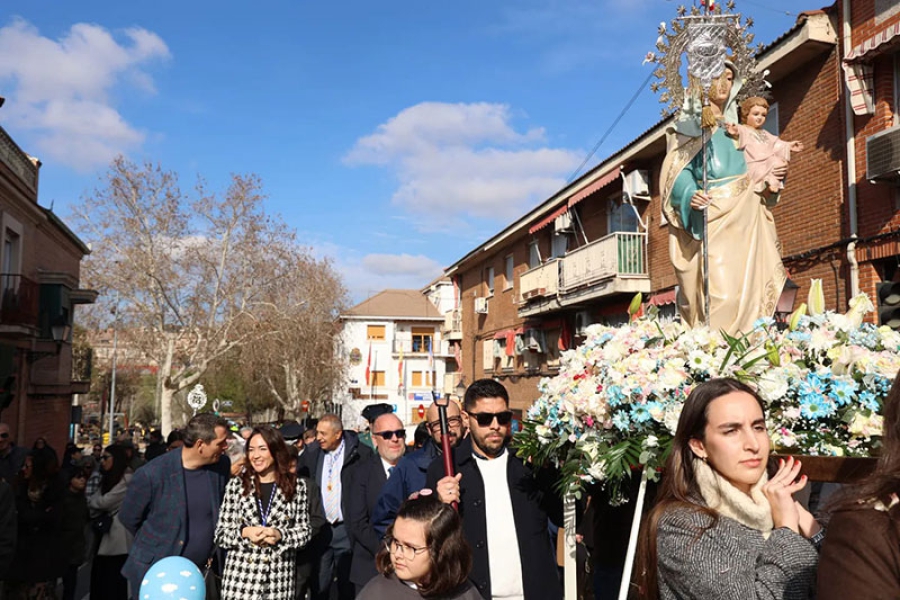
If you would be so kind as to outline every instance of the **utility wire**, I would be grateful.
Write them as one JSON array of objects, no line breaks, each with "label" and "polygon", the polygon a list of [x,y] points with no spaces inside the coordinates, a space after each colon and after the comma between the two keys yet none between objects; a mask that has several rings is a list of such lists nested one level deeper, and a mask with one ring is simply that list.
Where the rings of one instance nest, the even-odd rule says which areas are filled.
[{"label": "utility wire", "polygon": [[640,94],[647,86],[654,75],[652,71],[639,86],[631,98],[616,118],[575,171],[570,176],[567,180],[566,185],[570,184],[593,157],[616,126],[632,106]]}]

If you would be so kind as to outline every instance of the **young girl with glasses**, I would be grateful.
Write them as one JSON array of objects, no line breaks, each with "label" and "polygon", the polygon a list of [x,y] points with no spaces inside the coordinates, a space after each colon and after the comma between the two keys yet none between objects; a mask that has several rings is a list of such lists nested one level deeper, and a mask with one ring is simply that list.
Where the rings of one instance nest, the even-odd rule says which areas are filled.
[{"label": "young girl with glasses", "polygon": [[424,598],[446,600],[483,600],[481,595],[467,580],[471,566],[471,550],[464,537],[459,516],[450,506],[440,502],[434,495],[420,495],[402,503],[394,523],[388,528],[384,546],[375,559],[380,574],[371,580],[357,596],[357,600],[416,600]]}]

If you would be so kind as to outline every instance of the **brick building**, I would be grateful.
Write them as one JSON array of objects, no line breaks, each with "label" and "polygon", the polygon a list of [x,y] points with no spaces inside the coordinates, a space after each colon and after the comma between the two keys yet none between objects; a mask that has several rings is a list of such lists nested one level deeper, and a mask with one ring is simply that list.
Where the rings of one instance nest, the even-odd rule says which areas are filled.
[{"label": "brick building", "polygon": [[[877,283],[900,279],[900,222],[898,184],[900,180],[900,124],[895,116],[900,108],[900,7],[894,1],[862,0],[802,14],[794,27],[757,55],[758,65],[773,85],[766,128],[783,139],[803,141],[806,150],[794,157],[780,202],[773,210],[786,267],[804,299],[811,278],[822,278],[828,308],[845,309],[849,297],[862,290],[876,300]],[[661,214],[659,179],[665,151],[665,130],[670,121],[665,119],[453,264],[447,271],[458,296],[463,330],[461,370],[466,378],[496,377],[510,389],[514,408],[525,408],[537,397],[539,377],[555,375],[560,348],[573,348],[585,326],[600,322],[615,324],[627,320],[627,308],[636,291],[666,314],[674,316],[675,276],[669,261],[667,225]],[[866,146],[876,134],[889,138],[886,171],[872,184],[866,172]],[[856,115],[847,90],[858,80],[861,72],[873,97]]]},{"label": "brick building", "polygon": [[61,455],[68,437],[73,394],[87,391],[90,368],[83,360],[73,369],[71,329],[75,305],[94,302],[97,293],[79,288],[80,262],[89,250],[56,214],[38,204],[39,161],[25,154],[0,127],[0,381],[4,394],[11,394],[11,404],[4,410],[0,419],[9,424],[16,443],[29,448],[37,436],[43,436]]}]

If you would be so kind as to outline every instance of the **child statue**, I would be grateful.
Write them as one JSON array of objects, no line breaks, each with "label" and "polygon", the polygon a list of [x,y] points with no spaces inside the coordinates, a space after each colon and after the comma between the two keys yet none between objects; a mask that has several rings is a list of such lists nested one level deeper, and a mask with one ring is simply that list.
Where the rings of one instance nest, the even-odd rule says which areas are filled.
[{"label": "child statue", "polygon": [[777,194],[784,188],[784,182],[771,174],[775,167],[784,166],[790,161],[792,152],[799,152],[803,150],[803,145],[800,141],[787,142],[771,134],[762,128],[767,116],[769,105],[764,98],[754,96],[742,101],[740,113],[744,124],[740,125],[728,123],[726,129],[729,136],[738,140],[738,149],[743,150],[751,182],[755,183],[764,182],[772,193]]}]

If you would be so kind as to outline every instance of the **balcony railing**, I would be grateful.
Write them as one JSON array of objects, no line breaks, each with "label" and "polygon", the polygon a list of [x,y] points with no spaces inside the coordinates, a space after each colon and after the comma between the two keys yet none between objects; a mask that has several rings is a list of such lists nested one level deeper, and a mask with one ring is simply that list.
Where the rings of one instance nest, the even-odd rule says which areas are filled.
[{"label": "balcony railing", "polygon": [[455,333],[459,335],[462,331],[462,320],[461,313],[457,310],[446,312],[444,323],[442,327],[442,333],[446,335]]},{"label": "balcony railing", "polygon": [[561,260],[554,259],[546,263],[531,269],[521,275],[520,282],[521,298],[523,302],[527,301],[532,298],[543,296],[551,296],[556,294],[559,288],[560,268]]},{"label": "balcony railing", "polygon": [[562,286],[565,291],[607,278],[618,276],[645,276],[647,272],[646,267],[646,233],[616,232],[566,254],[562,271]]},{"label": "balcony railing", "polygon": [[405,354],[414,354],[427,355],[431,344],[434,344],[434,355],[447,354],[447,345],[445,341],[433,342],[426,341],[422,342],[406,339],[400,339],[394,338],[392,346],[393,354],[399,354],[401,351]]},{"label": "balcony railing", "polygon": [[19,274],[0,273],[0,325],[37,327],[39,307],[39,284]]}]

